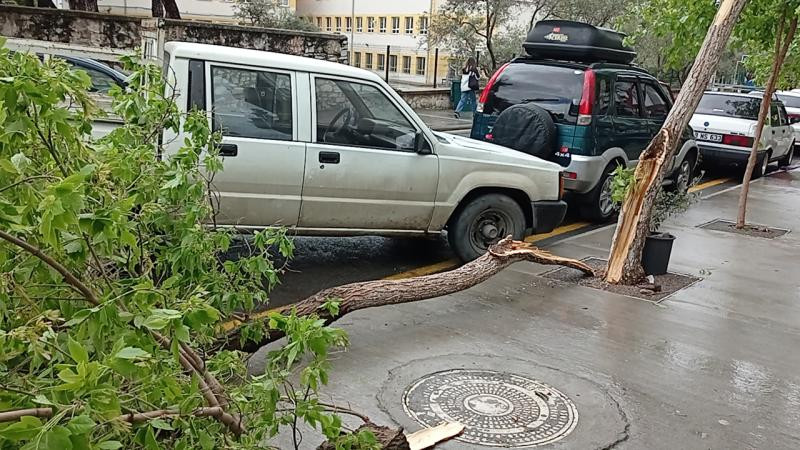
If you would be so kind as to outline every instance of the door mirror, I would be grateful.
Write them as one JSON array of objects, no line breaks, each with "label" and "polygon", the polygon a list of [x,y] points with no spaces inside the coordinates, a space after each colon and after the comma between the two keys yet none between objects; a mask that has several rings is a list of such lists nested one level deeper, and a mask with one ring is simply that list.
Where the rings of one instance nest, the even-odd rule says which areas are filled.
[{"label": "door mirror", "polygon": [[430,147],[422,132],[420,131],[415,134],[414,147],[415,152],[419,154],[424,155],[431,154],[432,152]]}]

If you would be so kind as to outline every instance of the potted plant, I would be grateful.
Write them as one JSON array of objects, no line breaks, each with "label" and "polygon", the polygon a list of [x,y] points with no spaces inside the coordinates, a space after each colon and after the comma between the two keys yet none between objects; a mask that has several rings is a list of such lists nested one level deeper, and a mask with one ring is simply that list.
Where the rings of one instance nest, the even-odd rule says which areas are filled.
[{"label": "potted plant", "polygon": [[[642,258],[643,269],[647,275],[662,275],[667,273],[672,248],[675,238],[672,234],[660,231],[660,227],[668,218],[686,211],[697,199],[697,194],[686,191],[674,190],[669,191],[661,188],[654,201],[650,224],[650,233],[645,242]],[[611,197],[616,207],[620,206],[634,185],[634,170],[618,166],[612,175],[613,179]]]}]

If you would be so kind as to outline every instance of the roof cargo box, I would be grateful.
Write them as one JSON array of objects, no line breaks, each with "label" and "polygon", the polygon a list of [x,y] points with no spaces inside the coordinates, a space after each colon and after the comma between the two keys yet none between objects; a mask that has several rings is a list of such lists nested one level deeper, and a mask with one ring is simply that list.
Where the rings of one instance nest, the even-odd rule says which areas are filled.
[{"label": "roof cargo box", "polygon": [[559,20],[546,20],[538,22],[530,32],[523,46],[529,55],[536,58],[586,62],[606,62],[628,64],[635,58],[636,54],[633,49],[623,44],[624,34],[616,31],[579,22]]}]

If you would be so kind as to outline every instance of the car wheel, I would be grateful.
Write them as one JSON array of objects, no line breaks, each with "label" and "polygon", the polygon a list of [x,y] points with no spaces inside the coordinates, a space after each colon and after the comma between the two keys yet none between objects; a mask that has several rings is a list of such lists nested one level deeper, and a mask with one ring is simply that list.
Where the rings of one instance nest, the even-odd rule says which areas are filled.
[{"label": "car wheel", "polygon": [[756,179],[761,177],[766,174],[771,154],[770,152],[766,152],[757,162],[752,175],[752,179]]},{"label": "car wheel", "polygon": [[502,194],[486,194],[472,200],[458,211],[448,227],[448,237],[451,247],[458,257],[465,262],[473,260],[486,253],[489,247],[504,238],[510,235],[517,240],[521,240],[524,236],[526,225],[525,215],[519,204],[511,198]]},{"label": "car wheel", "polygon": [[673,184],[675,191],[683,193],[687,192],[692,181],[693,173],[694,175],[695,158],[693,155],[689,155],[683,159],[683,160],[676,171],[673,177]]},{"label": "car wheel", "polygon": [[795,150],[795,144],[793,143],[789,149],[787,153],[779,162],[779,166],[782,167],[786,167],[791,165],[793,159],[793,155]]},{"label": "car wheel", "polygon": [[611,163],[605,168],[601,177],[596,186],[581,199],[580,214],[583,217],[595,221],[605,221],[612,217],[616,211],[614,204],[611,198],[612,186],[612,180],[611,173],[615,170],[617,163]]}]

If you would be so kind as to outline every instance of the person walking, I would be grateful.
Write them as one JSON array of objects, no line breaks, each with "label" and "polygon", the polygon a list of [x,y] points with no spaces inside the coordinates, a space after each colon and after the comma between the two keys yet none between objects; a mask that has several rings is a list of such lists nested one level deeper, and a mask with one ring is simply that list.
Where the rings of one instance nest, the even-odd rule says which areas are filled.
[{"label": "person walking", "polygon": [[474,113],[477,108],[476,93],[479,88],[479,83],[480,77],[476,61],[474,57],[469,57],[462,71],[460,91],[461,89],[461,97],[454,114],[455,118],[460,118],[460,114],[465,108],[469,108],[470,112]]}]

